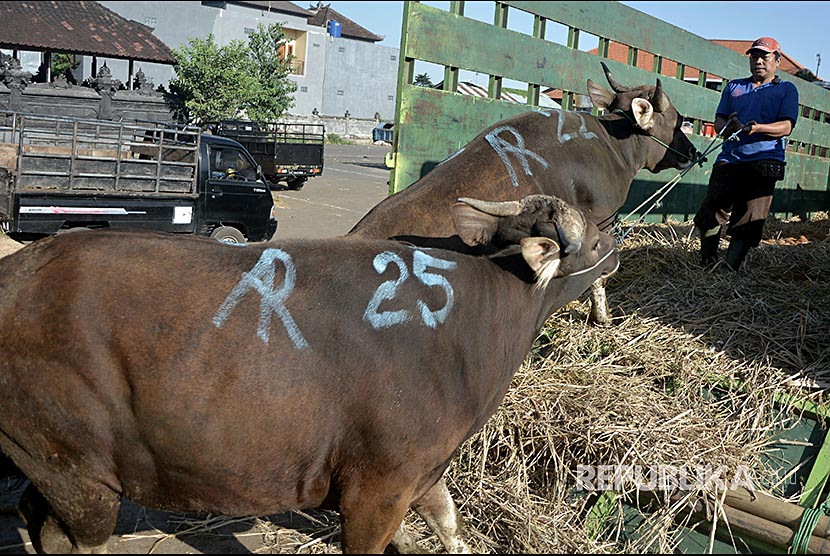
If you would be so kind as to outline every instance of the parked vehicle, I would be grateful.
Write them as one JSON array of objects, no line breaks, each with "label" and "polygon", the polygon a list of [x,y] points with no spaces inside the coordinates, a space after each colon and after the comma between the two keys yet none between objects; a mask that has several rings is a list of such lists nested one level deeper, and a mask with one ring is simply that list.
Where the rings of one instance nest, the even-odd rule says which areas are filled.
[{"label": "parked vehicle", "polygon": [[272,195],[257,163],[242,145],[230,139],[203,134],[196,128],[182,128],[156,123],[117,123],[8,112],[0,114],[0,217],[3,229],[12,237],[30,239],[74,229],[113,227],[133,227],[212,237],[227,242],[265,241],[272,237],[277,228]]},{"label": "parked vehicle", "polygon": [[289,189],[298,190],[302,188],[308,178],[322,175],[324,162],[325,126],[320,124],[235,120],[223,120],[213,125],[214,133],[237,141],[247,149],[262,168],[265,176],[272,183],[285,182]]},{"label": "parked vehicle", "polygon": [[373,142],[384,142],[392,144],[393,140],[394,126],[394,122],[379,122],[373,130]]}]

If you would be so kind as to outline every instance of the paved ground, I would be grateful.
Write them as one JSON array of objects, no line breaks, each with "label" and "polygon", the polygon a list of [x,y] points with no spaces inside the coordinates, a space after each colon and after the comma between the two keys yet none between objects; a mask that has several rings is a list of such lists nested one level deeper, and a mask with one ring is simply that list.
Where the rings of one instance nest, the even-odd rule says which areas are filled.
[{"label": "paved ground", "polygon": [[385,154],[391,151],[390,146],[366,145],[327,145],[325,151],[324,170],[321,176],[309,179],[301,191],[292,191],[280,186],[275,193],[278,209],[277,216],[279,223],[274,239],[309,238],[321,238],[334,236],[348,232],[368,210],[388,195],[389,172],[384,163]]},{"label": "paved ground", "polygon": [[[109,553],[145,554],[150,552],[179,554],[190,553],[293,553],[319,553],[337,551],[339,546],[326,543],[337,531],[336,515],[326,512],[292,512],[264,519],[250,518],[236,520],[200,515],[189,515],[147,510],[125,499],[116,530],[108,545]],[[331,237],[345,233],[373,206],[388,195],[389,170],[385,167],[384,158],[390,146],[364,145],[326,145],[324,174],[309,180],[301,191],[291,191],[279,186],[273,192],[278,205],[278,229],[274,239]],[[0,478],[0,554],[35,553],[23,523],[16,513],[17,503],[25,484]],[[17,243],[5,237],[7,243]]]}]

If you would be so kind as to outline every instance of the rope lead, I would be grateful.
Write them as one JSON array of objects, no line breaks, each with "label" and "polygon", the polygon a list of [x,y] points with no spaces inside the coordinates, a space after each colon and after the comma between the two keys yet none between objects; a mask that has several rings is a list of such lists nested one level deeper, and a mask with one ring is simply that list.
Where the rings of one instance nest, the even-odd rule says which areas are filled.
[{"label": "rope lead", "polygon": [[[622,221],[627,221],[632,215],[636,213],[653,198],[658,195],[660,196],[628,229],[621,233],[615,231],[617,245],[621,244],[630,231],[636,226],[642,222],[651,210],[659,206],[661,202],[681,179],[697,164],[702,167],[707,155],[711,153],[716,147],[722,147],[726,141],[735,141],[743,129],[739,129],[728,138],[716,145],[717,140],[719,139],[728,125],[723,127],[719,133],[715,136],[707,147],[702,153],[698,153],[691,161],[690,164],[660,188],[626,216]],[[659,139],[649,134],[649,137],[672,152],[686,156],[671,147]],[[627,118],[629,116],[620,110],[614,112],[620,112]]]}]

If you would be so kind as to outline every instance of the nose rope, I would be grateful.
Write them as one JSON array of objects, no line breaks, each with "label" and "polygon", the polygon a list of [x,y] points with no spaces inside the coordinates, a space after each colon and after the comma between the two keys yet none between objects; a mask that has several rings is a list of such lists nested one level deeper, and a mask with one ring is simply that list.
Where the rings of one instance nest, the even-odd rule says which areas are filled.
[{"label": "nose rope", "polygon": [[583,274],[591,271],[598,266],[613,253],[615,252],[615,249],[611,249],[608,253],[598,260],[595,264],[588,268],[575,272],[569,274],[566,276],[573,276]]},{"label": "nose rope", "polygon": [[[623,220],[627,221],[632,215],[636,213],[655,197],[660,195],[646,211],[642,213],[639,219],[623,232],[615,232],[617,245],[621,244],[630,231],[644,220],[650,211],[658,206],[661,202],[683,177],[697,164],[702,167],[707,155],[717,148],[722,147],[725,142],[737,140],[742,129],[737,131],[728,138],[720,143],[716,144],[723,132],[728,126],[724,126],[721,130],[712,140],[705,150],[691,157],[678,151],[647,132],[647,136],[674,153],[690,160],[690,164],[671,179],[627,215]],[[620,113],[630,121],[636,127],[640,127],[628,114],[618,108],[614,113]]]}]

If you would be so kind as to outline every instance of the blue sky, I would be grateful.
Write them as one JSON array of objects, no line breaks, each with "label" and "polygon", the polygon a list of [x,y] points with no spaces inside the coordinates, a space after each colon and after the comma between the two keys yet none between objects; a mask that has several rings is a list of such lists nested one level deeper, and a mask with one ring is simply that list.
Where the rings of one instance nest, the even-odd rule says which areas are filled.
[{"label": "blue sky", "polygon": [[[751,1],[747,2],[689,1],[624,1],[623,4],[707,39],[753,40],[761,36],[771,36],[777,39],[785,53],[815,73],[817,66],[817,53],[822,57],[818,75],[827,80],[830,72],[830,1]],[[386,36],[381,45],[399,47],[403,7],[402,1],[385,1],[381,2],[332,0],[328,2],[336,10],[376,34]],[[467,15],[492,22],[493,2],[467,2]],[[427,4],[447,9],[450,2],[423,2]],[[305,8],[312,4],[310,3],[297,3]],[[481,17],[474,15],[477,7]]]}]

